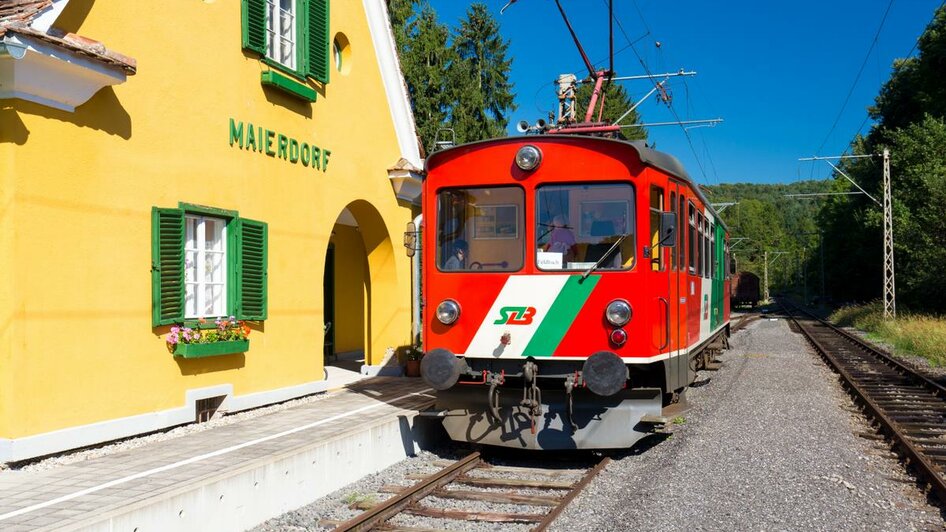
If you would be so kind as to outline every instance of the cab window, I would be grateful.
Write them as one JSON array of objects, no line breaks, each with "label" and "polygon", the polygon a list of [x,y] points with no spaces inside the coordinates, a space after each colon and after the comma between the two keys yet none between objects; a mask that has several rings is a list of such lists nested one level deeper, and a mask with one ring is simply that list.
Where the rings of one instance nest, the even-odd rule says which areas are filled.
[{"label": "cab window", "polygon": [[442,271],[516,271],[522,268],[524,260],[524,191],[518,187],[457,188],[441,190],[437,198],[437,267]]},{"label": "cab window", "polygon": [[551,185],[539,187],[536,194],[536,206],[535,251],[537,267],[542,270],[586,270],[598,263],[598,270],[619,270],[633,267],[635,259],[635,191],[632,185],[625,183],[615,184],[593,184]]}]

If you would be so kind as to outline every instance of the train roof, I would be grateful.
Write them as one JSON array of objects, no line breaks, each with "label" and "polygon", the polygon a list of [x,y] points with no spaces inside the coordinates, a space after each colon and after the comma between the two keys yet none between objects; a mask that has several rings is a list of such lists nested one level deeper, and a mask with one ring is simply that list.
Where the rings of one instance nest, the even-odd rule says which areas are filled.
[{"label": "train roof", "polygon": [[544,135],[507,137],[492,139],[459,145],[436,152],[428,157],[425,162],[425,174],[430,168],[432,163],[436,164],[438,159],[458,151],[487,144],[508,143],[516,143],[534,140],[540,142],[546,139],[561,139],[616,143],[633,148],[637,153],[642,163],[684,181],[698,196],[717,219],[718,223],[728,230],[728,226],[723,222],[720,215],[712,206],[703,193],[702,189],[689,175],[679,160],[672,155],[648,147],[644,140],[623,140],[598,137],[571,135],[553,135]]}]

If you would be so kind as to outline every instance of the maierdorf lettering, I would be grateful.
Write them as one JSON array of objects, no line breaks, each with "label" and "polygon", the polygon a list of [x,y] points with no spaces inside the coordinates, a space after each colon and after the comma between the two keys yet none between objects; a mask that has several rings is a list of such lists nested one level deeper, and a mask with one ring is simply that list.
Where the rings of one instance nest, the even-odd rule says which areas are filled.
[{"label": "maierdorf lettering", "polygon": [[325,172],[329,163],[331,151],[309,143],[299,141],[285,135],[248,122],[236,121],[230,117],[229,122],[229,142],[230,146],[238,145],[240,149],[264,154],[271,157],[282,159],[294,164],[298,164]]}]

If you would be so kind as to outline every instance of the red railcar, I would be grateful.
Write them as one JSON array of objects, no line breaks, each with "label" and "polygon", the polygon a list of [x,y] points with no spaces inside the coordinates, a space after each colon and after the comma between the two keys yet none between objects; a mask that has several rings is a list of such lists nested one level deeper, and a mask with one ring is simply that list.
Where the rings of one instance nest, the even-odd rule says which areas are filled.
[{"label": "red railcar", "polygon": [[426,353],[421,374],[437,391],[437,408],[452,439],[495,445],[539,449],[628,447],[648,432],[648,424],[691,383],[705,351],[721,348],[729,331],[728,250],[726,228],[678,161],[641,143],[575,135],[541,135],[490,140],[437,152],[428,159],[423,198],[423,340]]},{"label": "red railcar", "polygon": [[760,302],[760,281],[758,276],[751,272],[742,271],[737,273],[732,277],[731,284],[731,293],[730,298],[732,306],[749,306],[754,307]]}]

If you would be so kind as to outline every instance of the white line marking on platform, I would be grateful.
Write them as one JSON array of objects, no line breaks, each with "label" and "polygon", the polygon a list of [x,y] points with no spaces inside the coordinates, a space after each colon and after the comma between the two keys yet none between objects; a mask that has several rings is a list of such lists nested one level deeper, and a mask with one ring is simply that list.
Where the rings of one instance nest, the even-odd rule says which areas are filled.
[{"label": "white line marking on platform", "polygon": [[36,504],[0,515],[0,521],[28,513],[125,483],[134,480],[181,467],[248,447],[279,438],[360,413],[407,398],[419,396],[426,396],[433,389],[427,389],[398,397],[389,402],[383,402],[365,406],[351,411],[305,425],[222,449],[193,457],[107,482],[100,485],[88,488],[41,503]]}]

